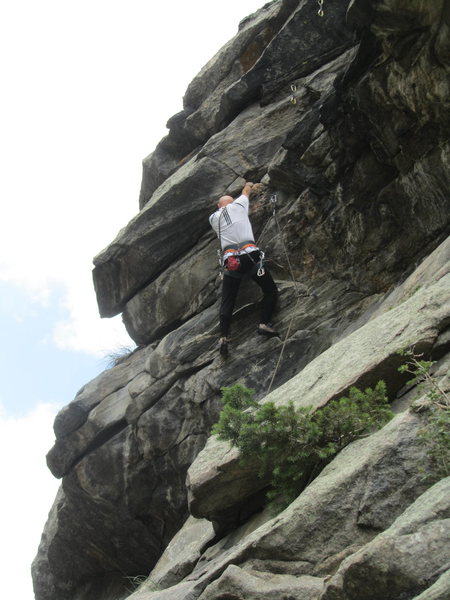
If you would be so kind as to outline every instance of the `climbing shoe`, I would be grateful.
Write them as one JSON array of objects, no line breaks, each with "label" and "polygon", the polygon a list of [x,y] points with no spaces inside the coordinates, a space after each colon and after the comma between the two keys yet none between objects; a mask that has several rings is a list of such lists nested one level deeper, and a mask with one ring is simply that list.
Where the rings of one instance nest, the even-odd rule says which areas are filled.
[{"label": "climbing shoe", "polygon": [[224,358],[228,357],[228,345],[229,341],[228,338],[220,338],[219,343],[219,351],[220,355]]},{"label": "climbing shoe", "polygon": [[261,335],[268,337],[279,337],[279,332],[278,332],[273,328],[271,324],[260,324],[258,327],[258,333]]}]

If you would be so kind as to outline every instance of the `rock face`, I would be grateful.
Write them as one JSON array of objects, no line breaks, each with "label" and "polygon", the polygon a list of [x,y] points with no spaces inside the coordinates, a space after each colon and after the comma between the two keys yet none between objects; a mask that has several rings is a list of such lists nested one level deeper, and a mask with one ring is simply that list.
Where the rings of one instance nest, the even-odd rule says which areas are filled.
[{"label": "rock face", "polygon": [[[52,474],[62,479],[33,567],[36,600],[195,600],[270,598],[328,600],[384,599],[444,600],[450,597],[447,548],[449,512],[449,478],[433,485],[419,474],[427,460],[416,435],[425,417],[410,408],[420,390],[405,390],[397,351],[408,344],[436,359],[434,376],[444,390],[450,388],[450,139],[450,0],[325,0],[322,18],[313,0],[274,0],[241,22],[237,35],[210,60],[186,90],[183,111],[168,120],[169,133],[144,161],[139,213],[94,260],[93,276],[101,317],[122,314],[125,326],[139,348],[87,384],[55,419],[55,444],[46,457]],[[264,504],[266,482],[240,463],[237,451],[209,435],[220,409],[220,388],[240,381],[255,390],[257,399],[321,407],[353,386],[372,386],[383,377],[397,416],[382,430],[345,448],[286,510],[275,517]],[[251,197],[251,223],[281,293],[275,320],[282,339],[257,340],[259,289],[250,282],[243,284],[234,316],[230,358],[224,361],[217,355],[219,286],[216,251],[218,244],[207,221],[220,194],[238,194],[246,180],[262,181],[259,193]],[[135,592],[134,580],[150,575]]]},{"label": "rock face", "polygon": [[[450,272],[434,284],[417,291],[412,297],[391,310],[382,314],[335,344],[312,361],[298,374],[263,399],[285,404],[291,400],[296,406],[313,406],[317,408],[346,394],[352,385],[363,389],[382,378],[387,384],[390,397],[395,397],[403,382],[397,369],[404,359],[397,354],[397,350],[408,347],[412,339],[417,352],[429,352],[450,317]],[[264,485],[252,468],[244,469],[239,461],[239,455],[236,449],[230,451],[228,444],[219,441],[213,435],[189,470],[187,483],[190,513],[196,517],[205,517],[219,522],[224,511],[228,516],[234,506],[238,509],[239,505]]]},{"label": "rock face", "polygon": [[334,577],[328,582],[324,593],[320,596],[321,600],[333,600],[365,597],[371,599],[391,597],[412,597],[429,587],[448,566],[450,558],[450,549],[448,543],[450,532],[450,509],[448,500],[450,493],[450,478],[446,478],[426,492],[399,517],[389,528],[343,562]]}]

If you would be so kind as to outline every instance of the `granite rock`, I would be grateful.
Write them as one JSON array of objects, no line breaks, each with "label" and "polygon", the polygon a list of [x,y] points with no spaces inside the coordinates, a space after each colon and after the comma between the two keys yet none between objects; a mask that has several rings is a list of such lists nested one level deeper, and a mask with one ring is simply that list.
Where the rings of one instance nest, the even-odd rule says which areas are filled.
[{"label": "granite rock", "polygon": [[[293,580],[308,577],[326,580],[363,547],[375,540],[425,489],[416,471],[422,458],[414,435],[423,417],[407,412],[418,390],[405,388],[397,370],[397,346],[413,342],[439,360],[435,375],[446,386],[449,350],[448,289],[448,237],[450,232],[449,1],[325,0],[323,19],[312,0],[274,0],[241,22],[236,36],[218,52],[187,88],[182,111],[168,120],[169,133],[144,164],[139,212],[95,259],[94,282],[101,316],[123,313],[125,325],[140,347],[118,365],[88,383],[55,419],[56,444],[48,456],[49,467],[63,481],[33,566],[36,600],[122,600],[130,594],[130,577],[150,573],[160,559],[162,591],[143,586],[133,597],[191,600],[235,585],[236,594],[273,593],[267,590],[288,589]],[[209,460],[215,440],[206,441],[221,407],[219,388],[239,382],[255,389],[256,398],[301,399],[320,406],[353,385],[372,385],[385,376],[398,417],[380,432],[345,449],[282,515],[274,518],[264,507],[264,484],[233,460],[227,463],[223,447]],[[234,315],[229,360],[223,361],[217,354],[219,288],[216,279],[216,245],[207,220],[222,193],[237,194],[248,179],[263,182],[260,194],[251,198],[253,229],[279,288],[279,305],[273,317],[282,339],[263,340],[256,334],[261,292],[252,282],[243,284]],[[198,456],[189,476],[192,512],[214,519],[213,537],[193,543],[183,526],[189,515],[186,473]],[[432,600],[446,597],[446,573],[439,574],[414,595]],[[186,553],[175,560],[169,549],[185,545]],[[306,593],[315,594],[315,581],[304,580]]]},{"label": "granite rock", "polygon": [[[450,478],[446,478],[431,488],[416,500],[389,528],[344,561],[334,577],[328,582],[320,600],[343,600],[358,599],[362,596],[371,600],[381,600],[387,597],[398,600],[408,597],[413,598],[434,584],[442,573],[447,571],[450,558],[448,542],[450,530]],[[445,591],[450,593],[450,586]]]}]

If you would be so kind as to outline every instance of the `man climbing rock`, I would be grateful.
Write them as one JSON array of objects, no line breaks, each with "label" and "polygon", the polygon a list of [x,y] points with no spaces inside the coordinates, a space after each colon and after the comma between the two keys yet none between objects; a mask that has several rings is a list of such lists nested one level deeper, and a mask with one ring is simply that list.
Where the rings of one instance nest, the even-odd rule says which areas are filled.
[{"label": "man climbing rock", "polygon": [[249,208],[249,197],[254,183],[247,182],[242,190],[241,195],[235,199],[230,196],[222,196],[217,203],[218,209],[211,215],[209,220],[220,241],[224,271],[220,312],[220,330],[219,351],[225,357],[228,352],[229,334],[234,306],[242,279],[247,276],[260,286],[264,294],[260,322],[257,333],[270,337],[278,335],[270,323],[271,316],[276,304],[278,291],[272,277],[267,268],[263,263],[263,254],[255,243],[251,224],[248,216]]}]

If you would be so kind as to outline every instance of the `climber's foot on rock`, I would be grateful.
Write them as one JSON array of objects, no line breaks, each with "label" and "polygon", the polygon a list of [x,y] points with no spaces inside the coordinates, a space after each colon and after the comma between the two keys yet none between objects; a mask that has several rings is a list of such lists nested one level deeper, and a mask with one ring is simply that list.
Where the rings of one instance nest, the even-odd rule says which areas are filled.
[{"label": "climber's foot on rock", "polygon": [[219,338],[219,342],[218,346],[220,355],[224,358],[228,357],[228,349],[229,339],[225,337]]},{"label": "climber's foot on rock", "polygon": [[279,337],[279,332],[274,329],[271,324],[259,324],[258,329],[258,333],[261,335],[268,337]]}]

